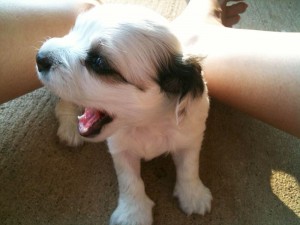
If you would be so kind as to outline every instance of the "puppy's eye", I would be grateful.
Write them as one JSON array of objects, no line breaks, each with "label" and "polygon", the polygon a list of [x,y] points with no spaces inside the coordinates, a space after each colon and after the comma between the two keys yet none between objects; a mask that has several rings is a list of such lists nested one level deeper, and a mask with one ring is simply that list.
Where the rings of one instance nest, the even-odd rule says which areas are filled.
[{"label": "puppy's eye", "polygon": [[106,74],[108,73],[112,73],[113,71],[106,59],[103,56],[95,54],[96,53],[89,53],[85,61],[86,61],[86,65],[90,68],[94,71],[94,72],[103,74],[102,73]]},{"label": "puppy's eye", "polygon": [[88,53],[84,63],[86,67],[88,70],[92,70],[94,73],[95,74],[101,76],[101,78],[106,78],[106,80],[111,81],[119,81],[128,83],[126,79],[116,70],[111,66],[106,58],[102,55],[97,52],[93,51],[92,51]]}]

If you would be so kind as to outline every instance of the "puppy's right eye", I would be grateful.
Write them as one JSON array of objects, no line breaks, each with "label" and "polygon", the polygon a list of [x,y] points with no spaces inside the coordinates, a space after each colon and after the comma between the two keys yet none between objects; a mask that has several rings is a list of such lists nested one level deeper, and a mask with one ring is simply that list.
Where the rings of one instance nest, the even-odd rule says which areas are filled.
[{"label": "puppy's right eye", "polygon": [[85,61],[86,62],[86,66],[93,70],[95,72],[101,74],[109,74],[114,72],[107,61],[104,56],[96,54],[97,53],[89,53]]},{"label": "puppy's right eye", "polygon": [[102,55],[97,52],[93,51],[92,51],[88,53],[84,63],[87,69],[92,71],[95,74],[101,76],[101,78],[105,78],[104,77],[111,81],[119,81],[123,82],[128,83],[126,79],[116,70],[110,65],[108,60]]}]

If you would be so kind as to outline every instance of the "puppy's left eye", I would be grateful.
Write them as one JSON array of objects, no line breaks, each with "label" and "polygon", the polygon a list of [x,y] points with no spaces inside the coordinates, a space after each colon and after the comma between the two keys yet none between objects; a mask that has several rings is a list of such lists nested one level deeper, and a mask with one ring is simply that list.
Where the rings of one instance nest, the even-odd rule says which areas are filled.
[{"label": "puppy's left eye", "polygon": [[94,53],[89,53],[85,61],[87,66],[87,67],[91,68],[94,72],[101,74],[108,74],[113,72],[113,71],[106,59],[102,55],[98,55]]}]

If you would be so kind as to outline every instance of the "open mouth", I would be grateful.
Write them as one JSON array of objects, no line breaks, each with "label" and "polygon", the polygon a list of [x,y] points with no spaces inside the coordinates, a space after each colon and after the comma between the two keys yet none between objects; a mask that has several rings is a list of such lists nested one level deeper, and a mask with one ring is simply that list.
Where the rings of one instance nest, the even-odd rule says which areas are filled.
[{"label": "open mouth", "polygon": [[104,126],[109,123],[114,119],[106,113],[107,112],[96,110],[98,109],[90,108],[85,108],[84,113],[80,116],[78,116],[78,126],[79,134],[82,136],[87,137],[91,137],[96,135],[99,134]]}]

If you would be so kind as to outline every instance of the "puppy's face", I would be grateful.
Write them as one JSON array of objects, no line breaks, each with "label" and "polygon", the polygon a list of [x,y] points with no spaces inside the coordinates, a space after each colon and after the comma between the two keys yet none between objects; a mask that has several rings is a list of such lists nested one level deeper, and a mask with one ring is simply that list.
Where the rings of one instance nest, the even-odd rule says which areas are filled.
[{"label": "puppy's face", "polygon": [[[116,131],[124,126],[137,125],[154,119],[163,113],[167,113],[173,106],[171,99],[182,99],[189,91],[195,96],[203,91],[203,82],[199,74],[200,68],[196,68],[183,61],[180,46],[176,38],[168,28],[167,21],[150,10],[136,6],[102,5],[82,14],[77,18],[74,28],[65,36],[61,38],[52,38],[45,42],[37,54],[37,69],[40,80],[52,91],[63,99],[74,103],[85,108],[83,115],[79,117],[79,131],[81,135],[92,138],[97,141],[103,140]],[[191,71],[197,74],[196,83],[188,77],[183,78],[176,75],[181,69],[187,74]]]}]

